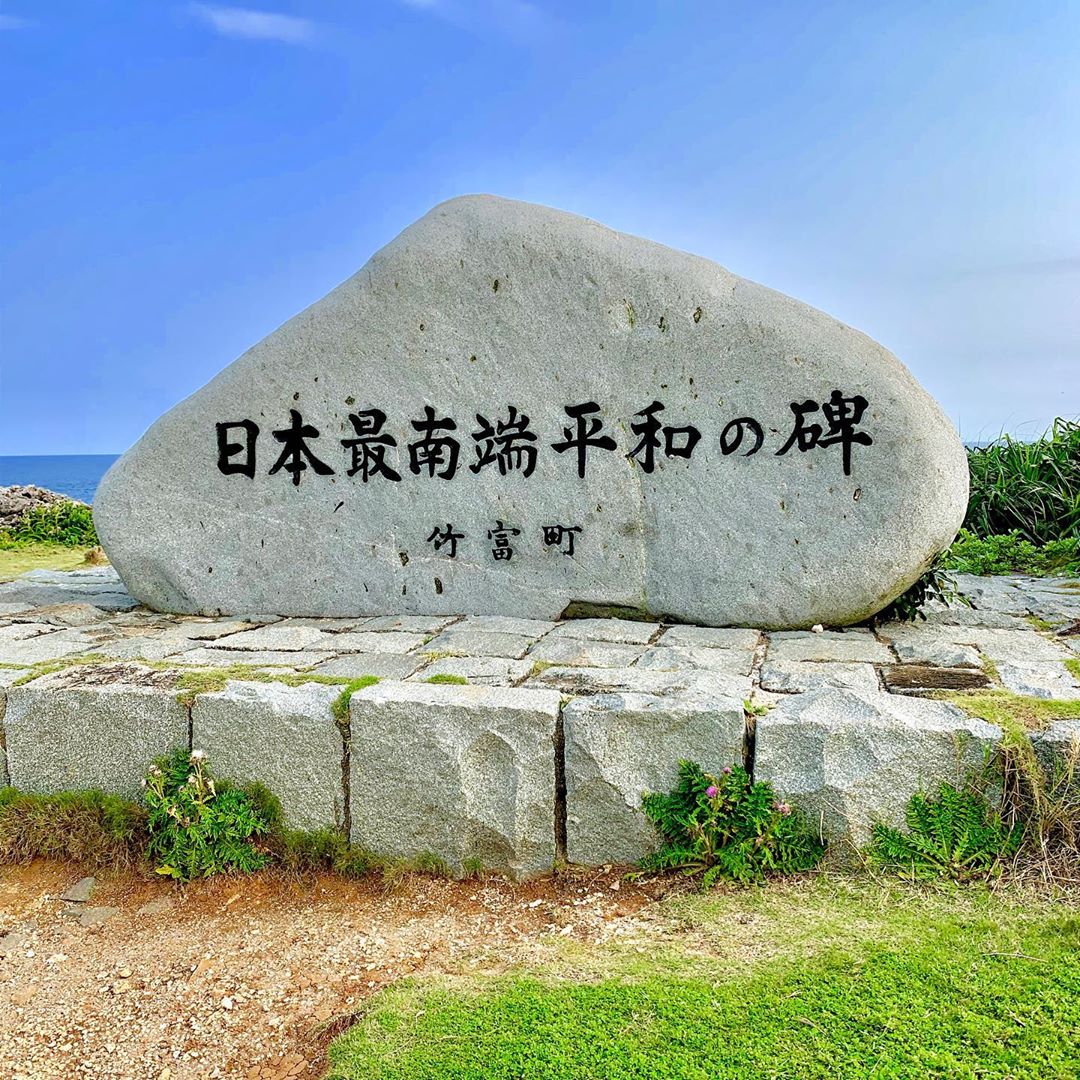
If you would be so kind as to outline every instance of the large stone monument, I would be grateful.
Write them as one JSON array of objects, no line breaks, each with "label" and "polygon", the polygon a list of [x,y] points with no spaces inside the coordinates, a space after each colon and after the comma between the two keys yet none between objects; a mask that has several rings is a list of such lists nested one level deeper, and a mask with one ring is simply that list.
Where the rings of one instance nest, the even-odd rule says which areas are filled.
[{"label": "large stone monument", "polygon": [[107,553],[133,595],[156,609],[189,613],[322,615],[474,613],[552,618],[575,602],[628,608],[681,622],[776,628],[850,624],[874,614],[908,586],[953,538],[967,503],[967,458],[950,422],[895,357],[866,336],[789,297],[735,276],[710,261],[616,232],[566,212],[485,196],[470,196],[439,205],[374,256],[356,275],[280,328],[159,420],[107,474],[94,503],[95,520]]}]

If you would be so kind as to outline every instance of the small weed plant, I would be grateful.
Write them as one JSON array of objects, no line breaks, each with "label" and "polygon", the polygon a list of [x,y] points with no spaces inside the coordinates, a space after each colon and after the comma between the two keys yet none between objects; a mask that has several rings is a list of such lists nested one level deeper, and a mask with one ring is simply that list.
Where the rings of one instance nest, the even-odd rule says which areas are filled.
[{"label": "small weed plant", "polygon": [[928,570],[902,594],[894,600],[874,618],[874,622],[881,623],[895,621],[913,622],[927,619],[923,609],[929,602],[939,602],[948,607],[958,603],[970,607],[970,601],[958,590],[954,581],[944,568],[945,555],[938,557]]},{"label": "small weed plant", "polygon": [[706,774],[695,762],[680,762],[677,786],[668,794],[650,793],[643,799],[643,810],[664,837],[661,850],[641,863],[642,871],[680,871],[687,875],[702,874],[702,888],[707,888],[722,878],[745,883],[756,882],[773,875],[788,875],[811,869],[820,863],[826,847],[800,813],[777,798],[769,783],[753,781],[739,764],[723,769],[719,775]]},{"label": "small weed plant", "polygon": [[158,872],[183,882],[224,872],[249,873],[263,868],[268,862],[267,854],[257,849],[252,839],[269,832],[269,824],[249,794],[229,784],[216,784],[202,752],[179,750],[156,761],[144,781],[149,831],[148,853]]},{"label": "small weed plant", "polygon": [[909,801],[905,815],[906,831],[878,823],[873,827],[869,856],[872,864],[913,880],[948,878],[958,881],[986,879],[999,874],[1018,849],[1023,837],[1021,824],[1006,825],[981,792],[971,789],[959,789],[943,783],[935,796],[917,792]]}]

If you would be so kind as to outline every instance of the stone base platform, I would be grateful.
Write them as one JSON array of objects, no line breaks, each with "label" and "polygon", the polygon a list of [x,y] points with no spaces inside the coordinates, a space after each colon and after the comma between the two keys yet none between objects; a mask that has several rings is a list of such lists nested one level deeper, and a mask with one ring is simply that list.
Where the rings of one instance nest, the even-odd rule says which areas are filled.
[{"label": "stone base platform", "polygon": [[[372,851],[401,858],[432,851],[459,871],[477,863],[522,877],[544,871],[561,859],[588,864],[635,861],[655,847],[655,832],[639,811],[642,793],[671,787],[679,759],[694,759],[710,772],[739,761],[811,815],[827,836],[863,843],[874,820],[899,821],[911,793],[977,770],[1002,731],[927,693],[994,686],[1047,699],[1080,700],[1080,682],[1065,661],[1080,658],[1080,635],[1054,633],[1080,620],[1077,582],[1015,578],[963,578],[960,585],[978,606],[932,610],[926,622],[857,629],[768,633],[605,619],[548,622],[504,617],[216,618],[166,616],[138,607],[109,568],[67,573],[36,571],[0,587],[0,780],[32,793],[93,787],[133,796],[151,759],[176,747],[205,749],[219,775],[264,782],[280,797],[288,822],[299,828],[339,826]],[[1061,721],[1042,736],[1048,747],[1065,745],[1080,729],[1080,721]],[[352,693],[351,680],[379,680]]]}]

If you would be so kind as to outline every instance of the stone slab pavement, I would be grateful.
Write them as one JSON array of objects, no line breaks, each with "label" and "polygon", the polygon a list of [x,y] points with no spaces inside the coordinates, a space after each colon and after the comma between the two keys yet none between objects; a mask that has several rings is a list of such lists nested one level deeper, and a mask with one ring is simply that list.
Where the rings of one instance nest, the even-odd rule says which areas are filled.
[{"label": "stone slab pavement", "polygon": [[[247,619],[163,615],[138,606],[109,567],[70,572],[36,571],[0,586],[0,781],[34,792],[99,786],[131,795],[151,758],[176,746],[207,750],[223,775],[264,781],[280,795],[288,821],[298,827],[337,826],[388,855],[436,854],[459,870],[480,860],[522,877],[563,859],[595,863],[634,861],[653,848],[656,837],[639,810],[644,793],[671,786],[679,758],[692,758],[712,772],[740,760],[813,815],[826,835],[862,840],[872,820],[898,820],[909,787],[961,779],[971,762],[949,746],[992,747],[1001,733],[930,697],[935,688],[999,688],[1052,701],[1080,701],[1074,661],[1080,657],[1080,582],[1058,579],[960,578],[973,606],[931,607],[925,622],[777,633],[591,618],[554,622],[506,617],[392,616],[321,619],[254,614]],[[350,680],[378,679],[377,688],[353,694],[351,708],[334,708]],[[1080,734],[1057,726],[1047,752]],[[432,821],[435,804],[445,808],[444,820]],[[409,793],[427,789],[426,803]]]}]

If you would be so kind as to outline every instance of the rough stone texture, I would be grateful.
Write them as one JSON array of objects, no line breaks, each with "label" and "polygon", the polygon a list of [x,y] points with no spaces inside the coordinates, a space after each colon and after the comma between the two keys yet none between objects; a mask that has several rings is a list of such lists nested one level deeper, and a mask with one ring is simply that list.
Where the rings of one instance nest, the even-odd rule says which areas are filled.
[{"label": "rough stone texture", "polygon": [[0,529],[7,529],[16,525],[30,512],[37,509],[72,502],[85,508],[86,504],[63,495],[34,485],[13,485],[0,487]]},{"label": "rough stone texture", "polygon": [[1049,725],[1044,731],[1033,733],[1032,744],[1041,763],[1053,776],[1062,770],[1070,768],[1076,770],[1075,775],[1080,776],[1080,719],[1060,720]]},{"label": "rough stone texture", "polygon": [[229,667],[237,665],[248,667],[286,667],[298,670],[309,670],[324,663],[330,654],[324,652],[227,650],[218,648],[198,647],[169,657],[169,662],[177,666],[212,667]]},{"label": "rough stone texture", "polygon": [[658,842],[656,830],[640,810],[642,796],[649,791],[669,791],[676,779],[680,759],[698,761],[707,771],[716,771],[743,759],[744,714],[741,700],[732,698],[688,704],[641,694],[604,694],[571,702],[563,709],[567,822],[567,856],[570,862],[590,864],[635,862],[656,849]]},{"label": "rough stone texture", "polygon": [[492,656],[474,656],[470,657],[447,657],[431,662],[413,676],[413,680],[426,680],[436,676],[458,676],[480,685],[512,685],[527,676],[533,665],[529,659],[518,660]]},{"label": "rough stone texture", "polygon": [[573,666],[608,667],[625,667],[635,662],[644,652],[645,646],[604,641],[596,641],[577,638],[559,638],[545,637],[527,653],[531,660],[546,663]]},{"label": "rough stone texture", "polygon": [[424,653],[445,653],[453,655],[480,655],[518,659],[525,655],[535,638],[501,632],[483,632],[467,628],[448,630],[436,636],[423,646]]},{"label": "rough stone texture", "polygon": [[822,663],[783,661],[771,661],[761,665],[760,684],[764,690],[776,693],[799,693],[826,688],[841,688],[873,693],[879,689],[878,674],[872,664],[836,662]]},{"label": "rough stone texture", "polygon": [[380,854],[408,858],[429,851],[445,859],[454,871],[462,872],[466,860],[480,859],[485,866],[523,876],[550,869],[555,855],[554,826],[555,787],[554,742],[560,699],[556,691],[385,682],[353,694],[351,701],[351,811],[353,840]]},{"label": "rough stone texture", "polygon": [[4,727],[11,784],[25,791],[38,793],[95,788],[131,797],[140,791],[139,783],[153,758],[188,744],[188,712],[172,690],[120,681],[79,685],[84,673],[76,669],[43,677],[9,691]]},{"label": "rough stone texture", "polygon": [[645,651],[637,661],[637,667],[645,669],[668,670],[679,670],[689,668],[726,671],[734,674],[749,675],[753,664],[753,651],[708,647],[678,646],[674,647],[652,647]]},{"label": "rough stone texture", "polygon": [[751,679],[722,671],[702,669],[685,669],[678,671],[665,671],[639,668],[606,668],[554,666],[540,671],[526,679],[525,686],[557,689],[566,694],[589,694],[613,692],[636,693],[658,696],[676,696],[685,694],[690,697],[720,698],[732,696],[742,700],[750,696],[753,686]]},{"label": "rough stone texture", "polygon": [[387,653],[376,654],[364,653],[351,653],[325,661],[310,669],[314,674],[337,676],[353,679],[368,676],[398,680],[406,678],[425,665],[426,657],[419,655],[406,655]]},{"label": "rough stone texture", "polygon": [[1053,663],[1017,664],[1002,663],[996,666],[1003,686],[1014,693],[1046,699],[1069,700],[1080,699],[1080,682],[1069,673],[1061,662]]},{"label": "rough stone texture", "polygon": [[[153,607],[172,611],[313,615],[490,613],[553,619],[573,601],[625,606],[694,623],[783,627],[848,624],[872,614],[905,588],[952,538],[967,506],[967,458],[951,423],[894,356],[867,337],[797,301],[736,276],[714,264],[552,209],[473,195],[439,205],[374,256],[360,272],[251,349],[210,383],[164,416],[108,473],[95,496],[94,516],[106,551],[136,597]],[[498,423],[510,403],[529,416],[538,451],[534,475],[468,466],[478,460],[471,434],[478,413]],[[792,402],[828,402],[833,392],[868,402],[857,431],[874,441],[854,444],[848,472],[823,410],[806,417],[826,435],[827,445],[780,454],[795,426]],[[426,405],[456,421],[462,459],[453,481],[413,473],[408,452]],[[698,426],[702,435],[691,459],[660,455],[651,472],[627,457],[639,440],[627,427],[656,398],[665,406],[659,423]],[[403,478],[349,476],[350,409],[384,410],[389,463]],[[574,452],[555,452],[571,420],[564,408],[595,400],[616,448],[589,451],[582,479]],[[215,425],[246,419],[259,426],[253,475],[219,472]],[[333,475],[272,469],[285,447],[273,436],[290,422],[290,409],[319,431],[308,447]],[[721,434],[735,417],[755,417],[765,444],[749,457],[750,433],[735,453],[721,454]],[[543,528],[555,521],[583,528],[572,558],[543,543]],[[433,523],[453,521],[464,534],[455,560],[427,542]],[[512,560],[495,560],[488,534],[501,521],[514,530]],[[244,437],[233,427],[224,442]]]},{"label": "rough stone texture", "polygon": [[557,625],[550,634],[548,639],[569,638],[632,644],[647,644],[660,629],[659,624],[621,619],[597,618],[570,619]]},{"label": "rough stone texture", "polygon": [[57,604],[76,603],[88,603],[99,608],[112,611],[122,611],[136,607],[138,603],[127,591],[113,568],[109,566],[84,570],[66,571],[33,570],[13,581],[0,583],[0,604],[26,604],[34,608]]},{"label": "rough stone texture", "polygon": [[436,634],[455,620],[451,617],[411,616],[380,616],[363,621],[363,630],[368,631],[398,631],[414,634],[427,635]]},{"label": "rough stone texture", "polygon": [[343,783],[344,738],[330,710],[341,688],[310,683],[292,688],[279,683],[230,682],[223,691],[198,695],[192,709],[192,747],[206,751],[216,773],[244,782],[261,781],[279,798],[286,823],[292,828],[313,829],[345,823],[345,799]]},{"label": "rough stone texture", "polygon": [[299,651],[318,648],[329,636],[321,630],[311,626],[290,626],[282,624],[249,629],[229,635],[219,643],[223,649],[242,651]]},{"label": "rough stone texture", "polygon": [[871,631],[862,628],[842,631],[811,632],[807,631],[781,632],[770,635],[767,657],[770,661],[854,662],[887,663],[895,662],[896,658],[888,647],[876,639]]},{"label": "rough stone texture", "polygon": [[708,647],[753,652],[761,640],[761,634],[755,630],[739,628],[716,628],[697,626],[680,625],[667,628],[656,644],[665,647],[688,647],[695,648]]},{"label": "rough stone texture", "polygon": [[37,635],[14,641],[4,642],[2,648],[4,663],[29,666],[36,664],[45,663],[92,651],[89,639],[68,635],[63,630],[52,633]]},{"label": "rough stone texture", "polygon": [[966,716],[959,709],[941,702],[886,694],[827,689],[784,699],[775,709],[757,719],[755,745],[755,778],[771,782],[778,794],[801,807],[829,838],[848,837],[861,845],[868,840],[874,820],[900,824],[909,797],[919,790],[931,790],[941,782],[960,783],[983,765],[985,752],[997,744],[1002,734],[997,727]]},{"label": "rough stone texture", "polygon": [[880,629],[881,636],[890,642],[901,662],[927,664],[939,667],[956,667],[979,668],[982,661],[979,651],[972,645],[960,642],[965,632],[956,627],[926,626],[916,626],[912,624],[887,624]]}]

